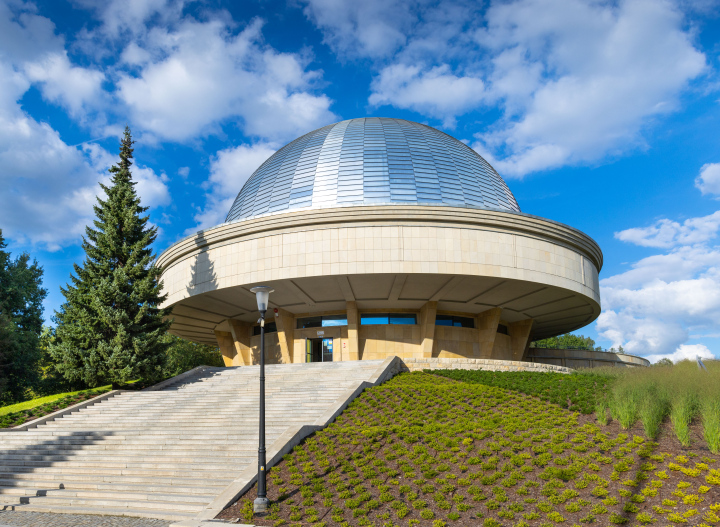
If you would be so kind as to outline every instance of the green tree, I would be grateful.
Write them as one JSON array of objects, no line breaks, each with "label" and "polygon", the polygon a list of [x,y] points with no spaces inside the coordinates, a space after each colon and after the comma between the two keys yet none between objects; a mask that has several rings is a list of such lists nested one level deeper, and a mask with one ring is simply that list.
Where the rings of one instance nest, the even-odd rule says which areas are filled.
[{"label": "green tree", "polygon": [[150,247],[157,235],[157,228],[148,226],[147,208],[141,205],[130,170],[133,153],[131,133],[127,126],[120,145],[120,162],[111,168],[112,177],[111,186],[100,184],[108,199],[97,198],[95,228],[87,227],[82,246],[86,255],[83,265],[75,265],[70,284],[61,289],[66,301],[56,315],[57,328],[54,342],[50,344],[49,351],[59,372],[71,383],[81,382],[92,387],[114,382],[125,382],[139,378],[152,381],[162,377],[168,343],[162,339],[170,324],[170,310],[158,307],[167,296],[161,294],[160,269],[154,266],[154,256]]},{"label": "green tree", "polygon": [[33,387],[39,379],[38,364],[40,359],[39,340],[42,329],[42,302],[48,293],[42,286],[43,270],[34,259],[32,263],[28,254],[24,253],[13,260],[9,252],[5,251],[6,245],[0,229],[0,401],[9,402],[23,399],[27,390]]},{"label": "green tree", "polygon": [[659,367],[666,366],[673,366],[674,364],[672,360],[668,358],[662,358],[652,365],[655,366],[661,366]]},{"label": "green tree", "polygon": [[165,341],[171,343],[167,350],[167,358],[165,370],[165,377],[171,377],[202,365],[211,366],[224,366],[222,356],[218,348],[204,344],[195,343],[168,333],[165,337]]},{"label": "green tree", "polygon": [[537,341],[531,343],[531,347],[555,349],[570,349],[593,350],[598,350],[601,348],[596,348],[594,340],[589,337],[568,333],[558,336],[544,339]]}]

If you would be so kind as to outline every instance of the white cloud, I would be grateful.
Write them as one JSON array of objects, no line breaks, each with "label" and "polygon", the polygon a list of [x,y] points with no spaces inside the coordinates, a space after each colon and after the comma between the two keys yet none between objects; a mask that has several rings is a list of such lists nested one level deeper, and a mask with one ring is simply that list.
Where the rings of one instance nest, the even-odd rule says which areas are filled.
[{"label": "white cloud", "polygon": [[665,248],[680,244],[665,253],[647,257],[633,263],[630,270],[604,279],[600,281],[603,311],[596,323],[598,334],[611,342],[613,347],[623,346],[630,353],[653,356],[653,361],[665,356],[679,357],[692,347],[684,347],[693,334],[712,332],[717,326],[717,321],[720,317],[720,248],[706,244],[714,235],[702,230],[685,229],[687,225],[703,224],[720,213],[703,218],[691,218],[682,225],[676,224],[669,235],[663,236],[654,231],[647,233],[642,229],[629,229],[623,232],[637,233],[626,237],[642,245]]},{"label": "white cloud", "polygon": [[464,76],[460,77],[452,73],[447,65],[440,66],[424,70],[420,66],[396,64],[383,69],[372,84],[373,92],[369,99],[369,103],[376,106],[389,104],[399,108],[411,109],[435,117],[443,119],[446,127],[454,127],[454,117],[478,105],[484,97],[484,82],[479,78]]},{"label": "white cloud", "polygon": [[183,0],[72,0],[78,6],[94,10],[97,16],[101,20],[102,24],[99,30],[105,36],[113,38],[141,33],[145,31],[146,23],[152,18],[159,18],[159,22],[166,24],[179,18],[185,5],[193,1],[187,2]]},{"label": "white cloud", "polygon": [[276,151],[276,145],[267,143],[259,143],[251,145],[244,145],[219,151],[212,160],[210,170],[210,176],[205,185],[210,188],[205,208],[196,214],[195,219],[197,226],[188,230],[185,234],[191,234],[198,230],[211,227],[223,222],[235,198],[244,184],[256,169]]},{"label": "white cloud", "polygon": [[720,163],[710,163],[702,166],[701,168],[699,177],[695,181],[695,186],[700,189],[703,195],[710,194],[720,195]]},{"label": "white cloud", "polygon": [[165,140],[184,141],[203,135],[219,132],[219,124],[230,121],[238,121],[246,134],[273,140],[289,139],[336,120],[329,108],[331,102],[325,95],[313,95],[309,91],[320,73],[305,70],[304,61],[297,55],[277,52],[260,44],[262,23],[257,20],[235,36],[224,21],[216,19],[201,23],[187,18],[174,29],[156,28],[150,31],[146,40],[141,46],[153,58],[144,65],[138,75],[123,74],[118,82],[118,96],[130,108],[133,124]]},{"label": "white cloud", "polygon": [[704,344],[681,344],[674,353],[666,354],[650,355],[646,357],[651,363],[655,363],[662,359],[666,358],[676,362],[687,360],[695,361],[698,357],[702,359],[714,359],[715,357],[711,351]]},{"label": "white cloud", "polygon": [[645,247],[669,248],[680,245],[688,245],[706,242],[716,237],[720,224],[720,210],[710,215],[686,220],[682,224],[668,219],[660,219],[653,226],[638,228],[633,228],[614,233],[616,239]]},{"label": "white cloud", "polygon": [[407,35],[417,18],[414,11],[422,2],[395,0],[364,0],[360,2],[348,2],[344,0],[306,0],[305,15],[324,31],[324,42],[341,55],[379,57],[388,56],[406,43]]},{"label": "white cloud", "polygon": [[[611,5],[575,0],[519,0],[511,3],[493,5],[488,12],[488,29],[478,32],[479,42],[502,54],[511,48],[522,53],[515,66],[493,69],[488,84],[499,101],[507,101],[509,113],[497,129],[478,135],[479,143],[487,150],[510,152],[495,167],[504,175],[521,176],[529,172],[598,159],[603,155],[619,153],[642,144],[641,129],[654,117],[675,109],[677,97],[690,80],[702,73],[705,67],[705,56],[693,47],[690,36],[683,28],[683,16],[670,1],[630,0]],[[532,90],[518,93],[506,91],[512,79],[527,71],[530,82],[537,80]],[[540,67],[544,73],[541,77],[536,72]]]},{"label": "white cloud", "polygon": [[[693,37],[677,4],[669,0],[625,0],[618,2],[600,2],[592,0],[535,0],[493,1],[483,13],[481,4],[461,0],[438,3],[424,2],[305,0],[307,16],[322,30],[327,43],[339,54],[373,60],[376,72],[369,101],[372,105],[387,104],[416,111],[441,120],[450,127],[457,116],[475,110],[501,109],[501,116],[476,135],[474,148],[491,158],[501,174],[511,177],[571,164],[586,163],[644,146],[643,129],[678,106],[679,94],[706,69],[705,56],[693,46]],[[367,21],[375,17],[382,29]]]},{"label": "white cloud", "polygon": [[[171,200],[167,183],[169,179],[165,173],[156,174],[154,170],[146,166],[142,166],[134,159],[134,164],[131,168],[133,180],[136,184],[135,189],[141,200],[141,205],[150,208],[160,207],[169,204]],[[118,162],[118,158],[96,144],[90,143],[84,145],[84,149],[90,159],[93,166],[98,172],[104,174],[103,182],[107,184],[110,179],[108,172],[109,168]]]},{"label": "white cloud", "polygon": [[78,117],[84,116],[86,105],[96,106],[103,97],[102,84],[106,76],[100,71],[74,66],[69,62],[66,52],[47,54],[38,61],[27,63],[24,68],[27,76],[30,81],[40,84],[41,93],[46,100],[60,105],[66,108],[71,116]]}]

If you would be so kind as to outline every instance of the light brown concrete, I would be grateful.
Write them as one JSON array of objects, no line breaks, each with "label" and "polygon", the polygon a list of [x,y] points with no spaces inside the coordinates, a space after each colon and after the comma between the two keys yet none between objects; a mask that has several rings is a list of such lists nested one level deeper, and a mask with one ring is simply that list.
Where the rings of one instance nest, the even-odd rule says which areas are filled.
[{"label": "light brown concrete", "polygon": [[278,335],[278,340],[282,357],[282,362],[286,364],[293,362],[294,350],[294,331],[296,322],[293,314],[288,312],[284,309],[278,308],[278,312],[275,316],[275,320],[277,325]]},{"label": "light brown concrete", "polygon": [[537,348],[530,348],[525,359],[530,362],[537,363],[550,364],[575,368],[622,367],[645,367],[650,365],[650,362],[644,358],[632,355],[608,352],[585,350],[568,350]]},{"label": "light brown concrete", "polygon": [[[271,363],[306,362],[307,339],[333,339],[333,361],[362,360],[383,360],[394,355],[403,358],[487,358],[497,360],[522,360],[527,351],[533,320],[529,319],[512,323],[501,320],[502,308],[490,309],[476,317],[476,328],[468,328],[436,325],[437,302],[429,301],[416,313],[417,325],[379,325],[361,326],[356,302],[347,302],[348,325],[301,329],[297,329],[297,320],[309,316],[305,312],[296,317],[280,308],[275,316],[278,332],[266,334],[266,359]],[[232,333],[217,331],[218,343],[223,349],[228,350],[227,336],[233,336],[235,355],[226,359],[234,365],[257,364],[258,356],[259,336],[252,336],[252,326],[235,320],[228,320]],[[510,335],[497,333],[499,323],[507,324]],[[314,315],[318,316],[344,314],[333,311]],[[409,313],[405,310],[387,310],[391,313],[396,312]],[[442,315],[459,315],[443,311]],[[369,313],[382,310],[362,310]],[[240,335],[243,342],[235,340]]]},{"label": "light brown concrete", "polygon": [[360,359],[359,342],[359,326],[360,322],[356,301],[348,301],[346,305],[348,321],[347,332],[347,360],[356,360]]},{"label": "light brown concrete", "polygon": [[502,312],[502,308],[493,308],[479,314],[476,318],[476,325],[478,332],[479,354],[479,358],[492,358],[497,334],[497,330]]},{"label": "light brown concrete", "polygon": [[215,334],[217,341],[225,366],[233,366],[236,354],[231,333],[222,331],[217,331],[216,329]]},{"label": "light brown concrete", "polygon": [[235,354],[231,366],[252,365],[252,349],[251,345],[252,329],[252,325],[246,322],[230,319],[228,323],[233,341],[235,350]]},{"label": "light brown concrete", "polygon": [[508,324],[508,328],[511,340],[512,360],[518,361],[522,360],[530,341],[530,334],[534,322],[531,318],[526,320],[520,321]]},{"label": "light brown concrete", "polygon": [[[227,318],[251,322],[257,318],[254,298],[248,288],[263,282],[275,288],[270,304],[293,314],[347,310],[347,302],[354,302],[358,310],[394,308],[418,313],[428,301],[437,302],[437,310],[475,316],[492,308],[502,309],[502,317],[509,324],[532,318],[531,338],[536,339],[580,328],[595,319],[600,313],[598,275],[603,256],[595,242],[584,234],[565,225],[527,215],[467,208],[395,205],[335,208],[268,215],[207,230],[174,245],[160,255],[158,262],[163,269],[162,281],[174,311],[173,332],[191,340],[214,343],[214,330],[228,331]],[[492,355],[492,349],[481,346],[480,356]],[[286,338],[286,355],[296,359]],[[353,338],[348,339],[349,355],[354,355]]]},{"label": "light brown concrete", "polygon": [[434,337],[436,329],[435,322],[436,322],[437,302],[435,301],[430,301],[425,304],[421,310],[419,318],[421,341],[421,348],[420,352],[423,357],[428,358],[433,356],[434,341]]}]

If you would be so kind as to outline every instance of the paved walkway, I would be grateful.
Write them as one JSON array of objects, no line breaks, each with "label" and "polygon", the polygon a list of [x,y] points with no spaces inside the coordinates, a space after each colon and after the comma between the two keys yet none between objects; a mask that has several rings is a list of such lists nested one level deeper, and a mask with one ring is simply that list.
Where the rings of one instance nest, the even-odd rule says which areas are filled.
[{"label": "paved walkway", "polygon": [[165,520],[160,520],[144,518],[136,518],[113,516],[103,516],[45,513],[0,510],[0,527],[168,527],[172,522]]}]

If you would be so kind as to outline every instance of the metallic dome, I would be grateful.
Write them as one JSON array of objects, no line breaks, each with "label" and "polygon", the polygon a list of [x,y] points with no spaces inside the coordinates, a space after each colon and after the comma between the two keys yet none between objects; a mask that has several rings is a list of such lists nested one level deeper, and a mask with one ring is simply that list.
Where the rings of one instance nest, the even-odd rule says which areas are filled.
[{"label": "metallic dome", "polygon": [[407,204],[451,205],[516,212],[520,209],[513,195],[501,177],[482,157],[463,143],[436,129],[417,123],[400,119],[382,118],[357,118],[329,125],[302,136],[277,151],[252,174],[236,198],[226,218],[226,223],[264,214],[350,205]]}]

